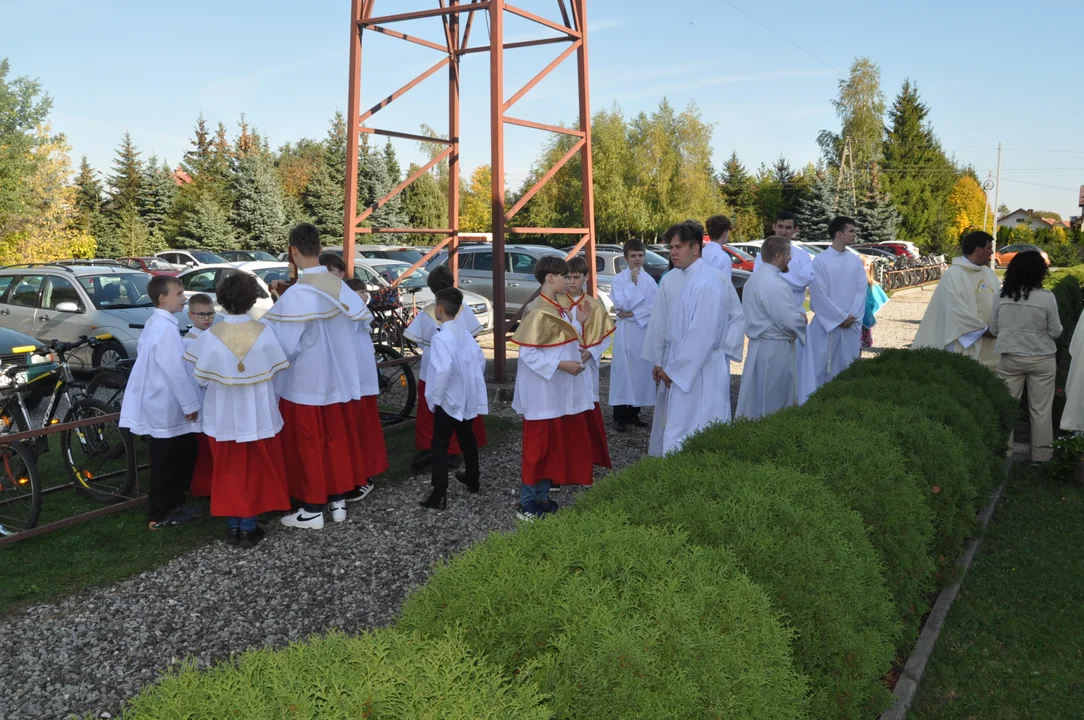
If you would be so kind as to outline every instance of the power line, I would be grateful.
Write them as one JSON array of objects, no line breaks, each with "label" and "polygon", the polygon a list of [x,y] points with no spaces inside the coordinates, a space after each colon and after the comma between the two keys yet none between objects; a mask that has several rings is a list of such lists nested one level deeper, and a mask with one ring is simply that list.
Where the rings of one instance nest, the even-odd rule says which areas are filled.
[{"label": "power line", "polygon": [[723,0],[724,3],[775,35],[800,51],[842,76],[842,72],[817,56],[800,46],[747,12],[736,6],[729,0]]}]

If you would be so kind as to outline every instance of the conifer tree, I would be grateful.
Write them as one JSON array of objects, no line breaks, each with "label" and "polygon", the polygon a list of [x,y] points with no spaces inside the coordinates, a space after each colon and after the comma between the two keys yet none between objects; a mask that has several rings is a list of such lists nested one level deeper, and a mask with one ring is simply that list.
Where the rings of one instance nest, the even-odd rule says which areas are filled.
[{"label": "conifer tree", "polygon": [[164,159],[160,165],[156,156],[152,155],[145,165],[142,177],[142,187],[140,196],[139,213],[147,227],[149,234],[158,242],[164,242],[164,225],[178,190],[168,163]]},{"label": "conifer tree", "polygon": [[[390,192],[395,184],[389,174],[387,160],[383,153],[369,148],[363,143],[358,170],[358,207],[360,211],[371,206]],[[371,214],[364,225],[375,228],[404,227],[408,222],[403,212],[400,198],[396,197]],[[402,239],[397,235],[382,235],[375,242],[398,242]]]},{"label": "conifer tree", "polygon": [[186,152],[181,164],[182,168],[190,177],[194,178],[209,169],[212,158],[212,148],[211,135],[205,117],[200,112],[194,132],[194,136],[191,142],[192,148]]},{"label": "conifer tree", "polygon": [[76,198],[76,225],[84,233],[95,236],[100,221],[103,189],[97,173],[89,164],[87,157],[83,155],[81,161],[79,172],[74,182],[77,189]]},{"label": "conifer tree", "polygon": [[[402,192],[403,208],[410,227],[435,228],[447,227],[448,200],[440,190],[438,178],[431,172],[425,172]],[[407,238],[408,242],[421,244],[430,240],[429,236],[415,235]],[[412,174],[418,170],[419,166],[412,163],[408,168],[408,174]]]},{"label": "conifer tree", "polygon": [[258,249],[279,252],[285,248],[287,231],[281,186],[268,158],[262,153],[250,149],[237,159],[233,182],[233,194],[236,199],[231,219],[238,233],[240,243],[247,249]]},{"label": "conifer tree", "polygon": [[175,243],[180,246],[205,248],[213,252],[236,248],[235,234],[226,214],[212,197],[201,195],[195,201],[191,209],[182,219],[182,224]]},{"label": "conifer tree", "polygon": [[140,153],[133,144],[130,133],[126,131],[116,154],[113,164],[113,174],[109,176],[110,194],[109,207],[110,213],[116,216],[132,211],[138,212],[143,186],[143,164],[140,158]]},{"label": "conifer tree", "polygon": [[857,210],[858,236],[860,242],[873,243],[892,241],[898,239],[897,234],[900,218],[900,214],[894,205],[890,196],[881,189],[876,176],[860,206]]}]

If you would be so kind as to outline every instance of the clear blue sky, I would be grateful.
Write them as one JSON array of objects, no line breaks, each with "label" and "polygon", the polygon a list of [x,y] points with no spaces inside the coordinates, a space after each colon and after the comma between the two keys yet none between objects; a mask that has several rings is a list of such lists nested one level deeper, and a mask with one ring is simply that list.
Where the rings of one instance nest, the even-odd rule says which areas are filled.
[{"label": "clear blue sky", "polygon": [[[707,120],[714,123],[715,165],[719,167],[733,149],[751,170],[784,154],[795,167],[817,159],[816,132],[839,127],[830,103],[841,75],[856,56],[867,55],[880,65],[889,103],[905,77],[916,80],[945,148],[984,177],[995,168],[997,142],[1004,142],[1002,204],[1076,214],[1077,190],[1084,181],[1082,66],[1075,36],[1084,25],[1084,2],[1061,0],[1024,4],[1002,0],[915,0],[907,4],[851,0],[668,0],[589,0],[592,109],[618,104],[627,115],[653,109],[664,96],[680,108],[694,99]],[[0,55],[10,58],[13,76],[36,76],[54,98],[53,126],[69,136],[75,161],[84,153],[96,168],[107,170],[120,137],[127,128],[146,157],[153,151],[176,165],[188,145],[196,115],[226,122],[233,136],[241,112],[276,145],[303,137],[323,137],[331,113],[346,106],[349,0],[188,0],[179,3],[132,0],[2,0]],[[435,51],[367,34],[362,102],[376,101],[436,60]],[[485,54],[464,59],[463,160],[468,168],[488,161],[488,74]],[[447,129],[445,76],[439,73],[372,119],[373,126],[412,130],[425,121],[440,131]],[[574,120],[575,108],[569,63],[564,73],[542,83],[517,106],[515,115],[549,123]],[[509,183],[517,186],[536,156],[542,132],[510,126],[507,136]],[[508,53],[506,97],[553,58],[559,45]],[[435,0],[377,0],[377,14],[437,5]],[[513,16],[505,24],[509,40],[541,36],[533,23]],[[439,21],[429,20],[402,27],[405,32],[439,41]],[[519,0],[521,7],[556,18],[556,0]],[[396,142],[403,164],[420,156],[410,142]],[[472,36],[479,42],[488,36],[481,16]]]}]

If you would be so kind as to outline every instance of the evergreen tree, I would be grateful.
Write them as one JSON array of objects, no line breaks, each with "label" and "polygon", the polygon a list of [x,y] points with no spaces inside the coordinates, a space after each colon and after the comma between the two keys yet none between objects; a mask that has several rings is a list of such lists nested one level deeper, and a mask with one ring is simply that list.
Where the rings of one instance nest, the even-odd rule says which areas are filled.
[{"label": "evergreen tree", "polygon": [[140,153],[132,142],[130,134],[126,131],[116,154],[113,165],[114,172],[109,178],[110,192],[109,210],[115,217],[128,212],[138,212],[143,188],[143,164],[139,157]]},{"label": "evergreen tree", "polygon": [[181,246],[205,248],[213,252],[237,248],[235,235],[227,215],[213,198],[207,195],[200,195],[195,201],[190,211],[185,214],[176,241]]},{"label": "evergreen tree", "polygon": [[[399,185],[403,178],[394,148],[389,140],[385,145],[383,151],[383,159],[388,179],[388,191]],[[388,201],[381,211],[390,218],[398,218],[398,220],[391,219],[384,227],[404,227],[409,223],[408,216],[404,208],[402,192]]]},{"label": "evergreen tree", "polygon": [[838,177],[836,173],[827,171],[822,173],[815,174],[808,193],[799,204],[797,214],[800,238],[811,242],[826,241],[831,239],[828,233],[828,227],[832,219],[838,216],[848,216],[860,220],[850,192],[841,192],[838,187]]},{"label": "evergreen tree", "polygon": [[177,185],[168,164],[164,159],[160,166],[156,157],[152,155],[144,167],[140,197],[139,212],[150,234],[160,243],[164,235],[164,225],[177,192]]},{"label": "evergreen tree", "polygon": [[[403,191],[403,207],[408,219],[409,226],[420,228],[439,228],[448,226],[447,212],[448,208],[447,198],[440,190],[438,178],[431,172],[425,172]],[[420,244],[427,243],[431,238],[425,235],[414,235],[407,238],[408,242]],[[408,168],[408,173],[412,174],[418,170],[419,166],[412,163]]]},{"label": "evergreen tree", "polygon": [[[391,191],[394,185],[388,171],[388,165],[383,153],[371,150],[363,143],[358,170],[358,206],[359,212],[373,205]],[[405,227],[407,223],[401,204],[393,201],[386,204],[371,214],[362,226],[376,228]],[[399,242],[400,238],[395,235],[381,235],[380,241]]]},{"label": "evergreen tree", "polygon": [[952,214],[946,206],[955,178],[955,172],[951,162],[946,156],[928,121],[929,107],[920,101],[917,85],[906,79],[889,112],[889,126],[883,148],[883,181],[885,189],[890,192],[901,216],[899,238],[938,247],[956,244],[950,233]]},{"label": "evergreen tree", "polygon": [[210,132],[205,117],[200,112],[194,132],[194,136],[191,142],[192,148],[186,152],[181,164],[182,168],[192,179],[210,169],[212,158],[212,145]]},{"label": "evergreen tree", "polygon": [[756,206],[756,189],[753,179],[738,158],[736,151],[732,151],[731,155],[725,164],[720,179],[724,198],[728,207],[736,212],[742,210],[754,210]]},{"label": "evergreen tree", "polygon": [[247,248],[279,252],[285,248],[287,227],[281,187],[269,160],[263,153],[249,150],[237,158],[233,184],[233,194],[236,200],[231,219],[238,232],[241,245]]},{"label": "evergreen tree", "polygon": [[874,182],[857,211],[858,235],[860,242],[873,243],[891,241],[898,239],[897,231],[900,221],[900,214],[893,203],[889,195],[879,188],[879,183]]},{"label": "evergreen tree", "polygon": [[302,195],[301,208],[303,212],[320,231],[321,235],[326,238],[340,237],[343,233],[344,215],[344,186],[336,184],[331,178],[331,172],[327,164],[322,162],[315,169],[309,182]]},{"label": "evergreen tree", "polygon": [[95,235],[100,220],[103,189],[96,172],[90,166],[85,154],[81,160],[79,172],[74,182],[77,189],[76,198],[76,225],[83,232],[90,235]]}]

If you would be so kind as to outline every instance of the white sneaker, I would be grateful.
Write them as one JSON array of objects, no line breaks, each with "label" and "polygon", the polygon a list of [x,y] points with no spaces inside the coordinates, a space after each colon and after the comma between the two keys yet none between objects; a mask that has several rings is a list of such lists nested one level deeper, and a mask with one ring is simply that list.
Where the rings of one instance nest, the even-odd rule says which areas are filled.
[{"label": "white sneaker", "polygon": [[347,516],[346,509],[346,499],[328,502],[328,507],[332,520],[337,523],[345,522]]},{"label": "white sneaker", "polygon": [[307,511],[302,508],[294,512],[288,514],[280,518],[280,523],[287,527],[293,527],[305,529],[320,530],[324,528],[324,520],[322,512],[312,513]]}]

